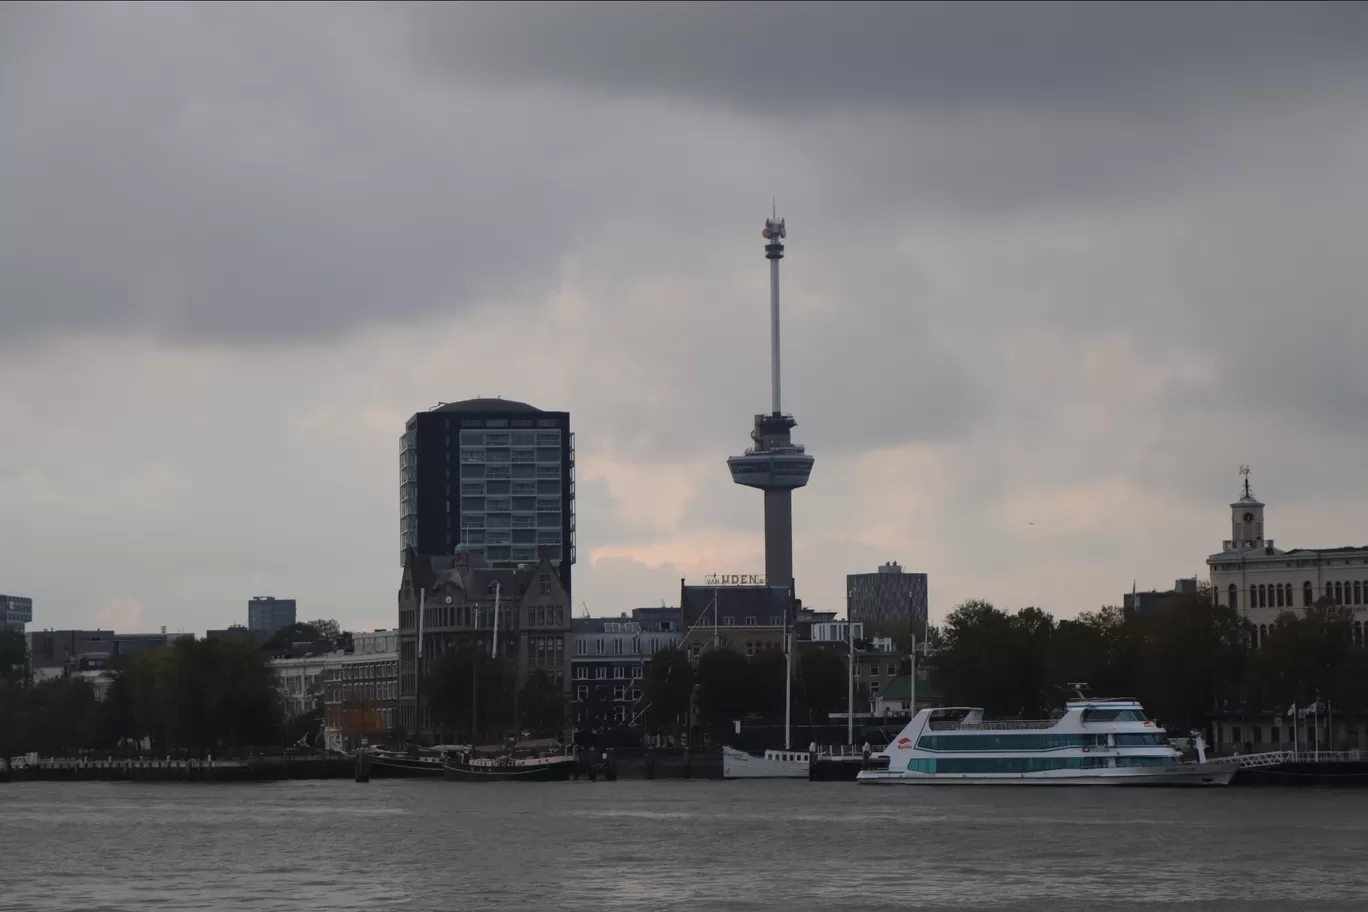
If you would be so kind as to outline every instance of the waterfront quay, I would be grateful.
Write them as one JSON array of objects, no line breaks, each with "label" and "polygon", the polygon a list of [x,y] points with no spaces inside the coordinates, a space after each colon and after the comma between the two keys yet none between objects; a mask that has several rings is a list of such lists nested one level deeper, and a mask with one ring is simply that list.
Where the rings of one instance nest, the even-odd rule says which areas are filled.
[{"label": "waterfront quay", "polygon": [[350,778],[354,770],[354,760],[345,757],[266,757],[247,760],[143,760],[117,759],[98,761],[79,759],[44,759],[17,764],[8,773],[0,766],[0,781],[88,781],[211,782],[215,783]]}]

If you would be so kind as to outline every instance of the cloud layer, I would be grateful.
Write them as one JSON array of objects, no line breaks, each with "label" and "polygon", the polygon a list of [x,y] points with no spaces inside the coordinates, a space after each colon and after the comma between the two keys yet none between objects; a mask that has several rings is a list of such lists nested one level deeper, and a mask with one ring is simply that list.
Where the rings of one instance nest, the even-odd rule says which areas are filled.
[{"label": "cloud layer", "polygon": [[758,231],[775,196],[791,228],[784,274],[785,401],[817,462],[811,486],[795,496],[797,573],[808,604],[840,609],[846,575],[891,559],[930,573],[934,615],[971,596],[1071,613],[1195,572],[1222,538],[1237,465],[1250,462],[1280,544],[1362,543],[1359,403],[1368,389],[1360,240],[1368,231],[1368,20],[1354,4],[812,4],[774,16],[766,5],[9,5],[0,18],[0,351],[0,589],[35,596],[38,626],[118,622],[198,630],[240,619],[251,594],[299,597],[302,611],[368,626],[391,624],[398,568],[396,442],[407,415],[441,401],[496,393],[571,412],[579,443],[579,554],[575,597],[600,614],[677,599],[679,577],[761,566],[760,496],[729,484],[724,457],[745,446],[751,415],[768,403],[767,278]]}]

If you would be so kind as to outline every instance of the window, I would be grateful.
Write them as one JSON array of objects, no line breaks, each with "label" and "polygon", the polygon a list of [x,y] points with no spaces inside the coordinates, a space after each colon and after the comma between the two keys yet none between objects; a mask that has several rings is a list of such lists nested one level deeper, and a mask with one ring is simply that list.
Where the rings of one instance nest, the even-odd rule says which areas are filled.
[{"label": "window", "polygon": [[623,640],[619,637],[614,639],[613,643],[615,655],[621,655],[623,652]]},{"label": "window", "polygon": [[619,701],[623,700],[625,696],[625,685],[615,685],[613,688],[613,699]]},{"label": "window", "polygon": [[1274,744],[1280,743],[1280,729],[1275,726],[1270,729],[1270,742]]},{"label": "window", "polygon": [[778,616],[770,616],[770,626],[783,626],[783,619],[782,615]]},{"label": "window", "polygon": [[596,655],[604,655],[604,641],[601,637],[596,640]]},{"label": "window", "polygon": [[[1313,603],[1313,589],[1311,581],[1305,581],[1303,588],[1303,606],[1311,606]],[[1231,590],[1235,589],[1232,585]]]},{"label": "window", "polygon": [[1241,728],[1238,726],[1232,726],[1231,733],[1232,731],[1232,742],[1239,742],[1241,739]]},{"label": "window", "polygon": [[1116,746],[1155,746],[1167,743],[1167,736],[1155,733],[1118,733],[1113,736]]},{"label": "window", "polygon": [[897,664],[888,664],[887,669],[887,674],[891,677],[896,676],[897,672]]},{"label": "window", "polygon": [[643,676],[643,668],[640,666],[634,666],[632,669],[632,679],[641,679]]},{"label": "window", "polygon": [[728,616],[723,618],[723,626],[729,627],[734,626],[734,617]]},{"label": "window", "polygon": [[756,643],[747,641],[745,644],[745,655],[748,657],[754,657],[757,652]]},{"label": "window", "polygon": [[1230,584],[1228,588],[1229,607],[1235,610],[1239,609],[1238,600],[1238,591],[1235,584]]},{"label": "window", "polygon": [[579,701],[584,701],[587,699],[588,691],[588,685],[578,685],[576,689],[576,696]]},{"label": "window", "polygon": [[595,679],[607,679],[607,668],[604,666],[598,666],[595,670]]},{"label": "window", "polygon": [[1138,710],[1128,709],[1117,710],[1097,709],[1085,710],[1081,721],[1085,723],[1104,722],[1130,721],[1141,722],[1146,721],[1142,712]]},{"label": "window", "polygon": [[1036,751],[1099,745],[1105,743],[1106,735],[993,733],[983,734],[924,735],[918,739],[917,746],[918,750],[954,752]]},{"label": "window", "polygon": [[746,626],[756,626],[756,616],[745,616],[744,622]]},{"label": "window", "polygon": [[701,652],[701,644],[693,644],[690,651],[692,657],[696,658],[700,656]]},{"label": "window", "polygon": [[1252,727],[1252,740],[1254,744],[1262,744],[1262,729],[1259,725]]},{"label": "window", "polygon": [[620,666],[616,666],[613,670],[613,679],[623,679],[625,676],[625,669]]}]

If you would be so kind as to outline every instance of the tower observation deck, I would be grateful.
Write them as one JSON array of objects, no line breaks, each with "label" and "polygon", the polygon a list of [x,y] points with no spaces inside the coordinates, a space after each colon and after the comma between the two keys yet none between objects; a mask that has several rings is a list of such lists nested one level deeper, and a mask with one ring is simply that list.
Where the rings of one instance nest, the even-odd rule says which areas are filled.
[{"label": "tower observation deck", "polygon": [[791,491],[807,484],[815,459],[802,446],[791,441],[791,432],[797,423],[793,416],[783,413],[781,402],[779,281],[779,262],[784,255],[785,222],[769,218],[761,235],[766,239],[765,254],[770,263],[771,301],[771,362],[772,408],[770,412],[755,415],[751,438],[754,444],[741,455],[729,457],[727,461],[734,483],[761,489],[764,494],[765,560],[767,583],[771,586],[793,587],[792,511]]}]

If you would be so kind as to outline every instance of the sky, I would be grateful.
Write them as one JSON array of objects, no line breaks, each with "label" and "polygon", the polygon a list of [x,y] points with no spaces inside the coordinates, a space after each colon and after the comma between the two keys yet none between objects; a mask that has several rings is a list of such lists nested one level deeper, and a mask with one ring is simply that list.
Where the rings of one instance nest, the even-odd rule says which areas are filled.
[{"label": "sky", "polygon": [[680,578],[763,571],[761,493],[732,485],[724,459],[746,447],[753,414],[768,407],[768,274],[760,231],[774,201],[789,227],[783,278],[784,404],[816,466],[794,503],[797,591],[809,608],[844,610],[845,576],[892,560],[929,575],[933,621],[970,597],[1071,616],[1198,573],[1227,536],[1240,465],[1249,464],[1278,547],[1366,544],[1363,400],[1368,391],[1364,239],[1368,234],[1368,8],[1358,4],[811,3],[797,4],[3,4],[0,21],[0,591],[34,598],[35,628],[197,631],[244,622],[251,595],[296,597],[303,617],[333,617],[352,628],[393,627],[399,574],[398,443],[407,416],[443,401],[499,395],[570,413],[577,437],[578,551],[573,600],[597,616],[678,601]]}]

